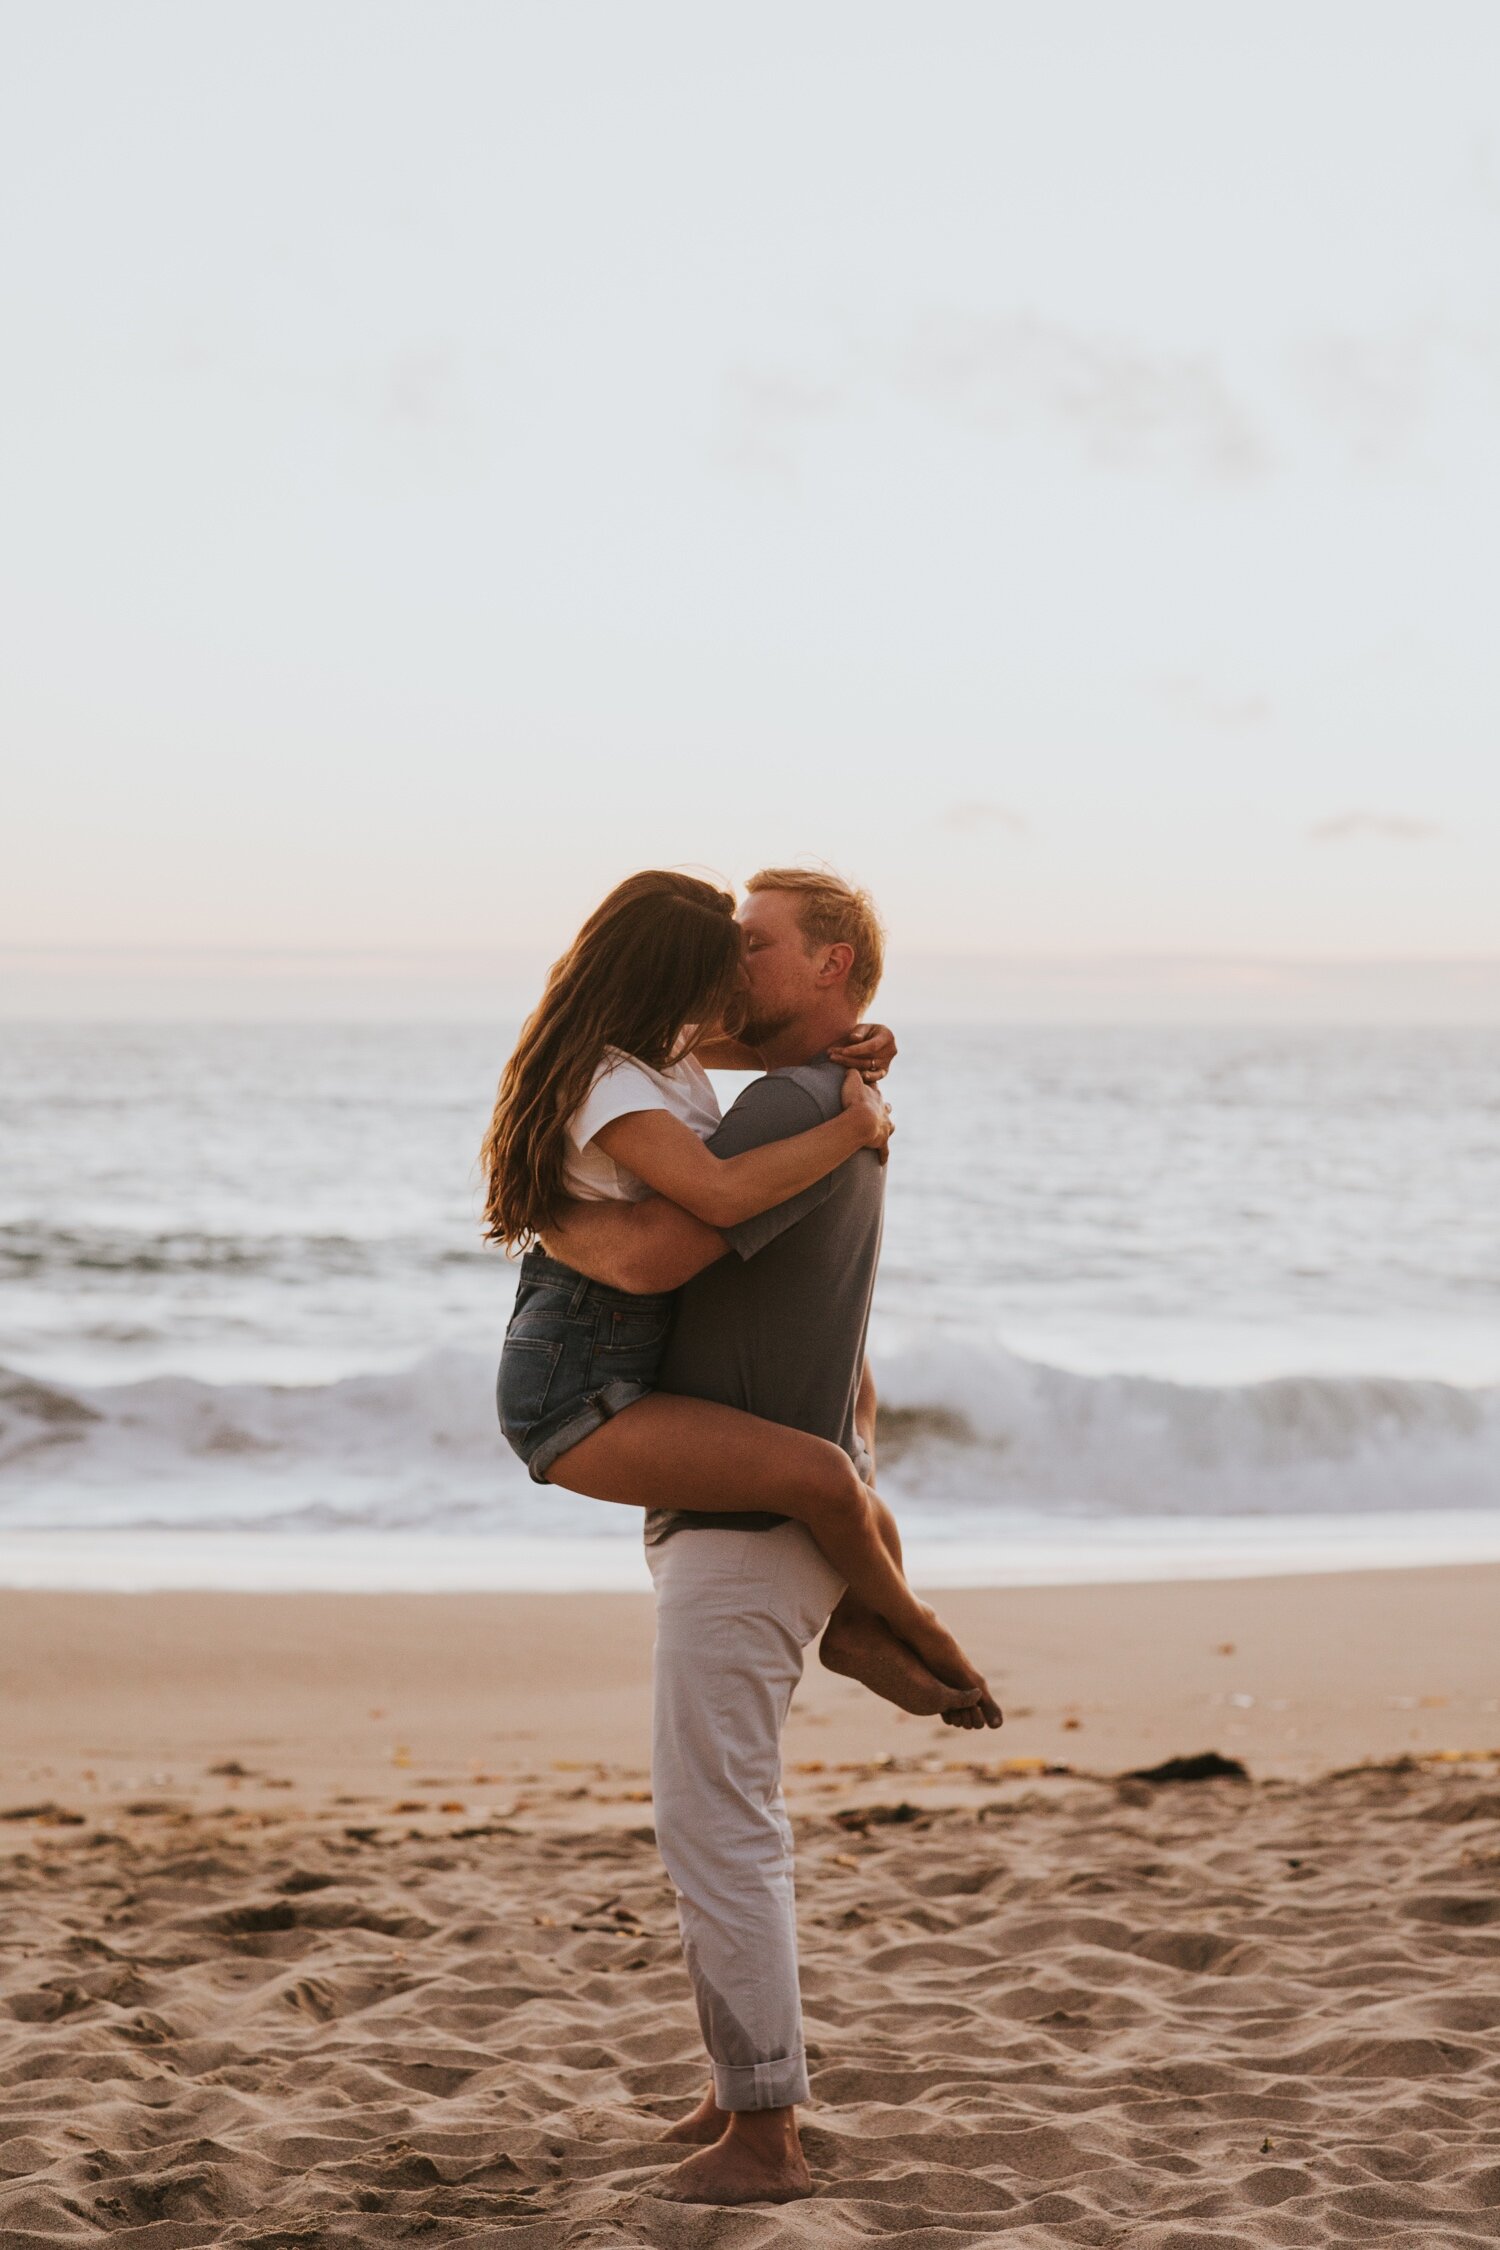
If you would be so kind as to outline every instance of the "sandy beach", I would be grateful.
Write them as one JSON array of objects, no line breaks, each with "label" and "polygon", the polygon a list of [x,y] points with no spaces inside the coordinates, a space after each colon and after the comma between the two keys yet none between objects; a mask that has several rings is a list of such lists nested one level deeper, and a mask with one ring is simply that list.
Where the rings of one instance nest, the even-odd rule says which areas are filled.
[{"label": "sandy beach", "polygon": [[[804,2119],[817,2196],[785,2210],[689,2211],[653,2198],[654,2134],[699,2092],[704,2074],[665,1880],[652,1843],[647,1754],[650,1602],[637,1596],[0,1595],[0,2238],[8,2249],[111,2237],[132,2245],[454,2242],[560,2245],[835,2243],[1078,2245],[1451,2244],[1500,2240],[1500,1688],[1493,1653],[1500,1570],[1436,1570],[1337,1577],[954,1594],[941,1604],[996,1679],[1009,1714],[1002,1736],[974,1738],[895,1713],[812,1664],[788,1732],[815,2100]],[[1121,1777],[1207,1749],[1244,1764],[1248,1777],[1171,1783]]]}]

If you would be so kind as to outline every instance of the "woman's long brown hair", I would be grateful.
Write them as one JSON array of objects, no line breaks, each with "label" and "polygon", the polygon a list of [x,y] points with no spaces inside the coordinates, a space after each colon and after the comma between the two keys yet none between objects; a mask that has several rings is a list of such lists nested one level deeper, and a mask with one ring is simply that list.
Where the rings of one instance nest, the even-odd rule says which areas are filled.
[{"label": "woman's long brown hair", "polygon": [[556,1218],[565,1200],[566,1123],[587,1094],[606,1049],[617,1049],[658,1070],[681,1058],[679,1043],[685,1027],[716,1028],[732,1001],[739,980],[741,949],[733,895],[688,875],[654,870],[633,874],[607,896],[551,971],[542,997],[505,1068],[480,1158],[486,1176],[486,1238],[524,1249]]}]

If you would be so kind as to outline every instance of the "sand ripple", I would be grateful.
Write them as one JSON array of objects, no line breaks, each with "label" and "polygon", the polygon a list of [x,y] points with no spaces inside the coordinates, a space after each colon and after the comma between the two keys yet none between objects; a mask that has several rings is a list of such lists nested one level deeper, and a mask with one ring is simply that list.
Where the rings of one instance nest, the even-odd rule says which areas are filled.
[{"label": "sand ripple", "polygon": [[1318,1783],[1164,1788],[1061,1781],[972,1811],[801,1822],[804,1967],[816,2097],[804,2135],[820,2192],[802,2206],[711,2213],[661,2202],[652,2133],[700,2090],[703,2076],[666,1886],[647,1832],[423,1834],[146,1813],[111,1831],[41,1829],[0,1870],[0,2238],[9,2250],[110,2238],[154,2250],[222,2243],[276,2250],[420,2240],[543,2250],[840,2245],[871,2237],[922,2250],[995,2242],[1182,2250],[1382,2243],[1449,2246],[1500,2241],[1500,1792],[1489,1772],[1362,1771]]}]

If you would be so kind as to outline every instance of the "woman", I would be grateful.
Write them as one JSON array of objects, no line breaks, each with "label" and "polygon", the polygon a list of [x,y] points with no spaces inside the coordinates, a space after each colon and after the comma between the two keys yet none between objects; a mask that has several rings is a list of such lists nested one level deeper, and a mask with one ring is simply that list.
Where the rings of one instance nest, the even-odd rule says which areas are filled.
[{"label": "woman", "polygon": [[[783,1140],[721,1159],[704,1145],[720,1119],[704,1063],[743,1068],[755,1061],[728,1033],[745,986],[731,895],[688,876],[656,870],[631,877],[608,896],[558,963],[505,1071],[483,1152],[489,1237],[527,1251],[499,1371],[498,1400],[504,1434],[536,1480],[637,1505],[695,1507],[707,1481],[716,1511],[765,1510],[766,1455],[775,1450],[777,1511],[802,1522],[854,1595],[919,1656],[939,1681],[993,1711],[983,1680],[929,1607],[917,1600],[879,1534],[877,1503],[841,1447],[711,1402],[681,1399],[654,1388],[671,1318],[671,1296],[630,1297],[587,1280],[533,1247],[569,1198],[637,1200],[657,1192],[716,1228],[731,1227],[798,1194],[866,1146],[883,1152],[892,1126],[885,1103],[850,1069],[839,1117]],[[649,1491],[631,1491],[645,1437],[652,1465]]]}]

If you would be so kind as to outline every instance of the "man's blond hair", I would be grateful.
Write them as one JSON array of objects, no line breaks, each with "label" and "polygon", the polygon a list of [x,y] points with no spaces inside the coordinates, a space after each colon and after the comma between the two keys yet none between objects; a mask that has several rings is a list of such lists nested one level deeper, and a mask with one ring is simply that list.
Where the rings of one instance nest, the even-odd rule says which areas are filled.
[{"label": "man's blond hair", "polygon": [[829,870],[785,867],[764,869],[748,879],[747,892],[780,891],[797,895],[797,923],[809,945],[845,943],[854,951],[846,989],[851,1001],[860,1012],[868,1006],[882,978],[884,961],[884,931],[871,896]]}]

